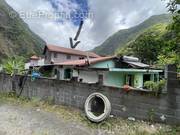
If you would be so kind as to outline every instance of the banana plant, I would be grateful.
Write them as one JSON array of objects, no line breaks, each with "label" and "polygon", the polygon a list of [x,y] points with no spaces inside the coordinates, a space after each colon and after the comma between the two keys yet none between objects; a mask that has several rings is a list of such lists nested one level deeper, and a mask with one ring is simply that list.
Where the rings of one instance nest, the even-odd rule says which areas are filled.
[{"label": "banana plant", "polygon": [[21,57],[11,57],[9,58],[5,60],[4,60],[3,64],[3,68],[5,71],[7,73],[12,75],[16,73],[17,74],[22,74],[24,71],[24,67],[25,63],[24,65],[24,59]]}]

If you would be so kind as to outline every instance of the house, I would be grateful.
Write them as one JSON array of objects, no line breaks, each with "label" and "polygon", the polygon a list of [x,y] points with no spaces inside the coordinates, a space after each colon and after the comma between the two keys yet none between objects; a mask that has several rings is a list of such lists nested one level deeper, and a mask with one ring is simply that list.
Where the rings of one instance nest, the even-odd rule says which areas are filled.
[{"label": "house", "polygon": [[119,58],[115,56],[101,57],[94,53],[88,52],[72,49],[51,45],[47,45],[44,50],[43,54],[45,55],[44,66],[41,65],[40,71],[43,76],[57,79],[62,80],[76,80],[80,82],[87,83],[97,83],[101,82],[104,86],[123,87],[125,84],[138,89],[143,89],[145,81],[150,81],[159,82],[160,76],[163,72],[163,70],[152,69],[149,65],[140,62],[138,58],[126,56],[123,56]]},{"label": "house", "polygon": [[38,62],[40,58],[35,55],[33,55],[30,59],[30,65],[33,66],[37,66],[38,64]]},{"label": "house", "polygon": [[63,62],[75,60],[85,59],[87,57],[92,58],[96,58],[100,57],[100,56],[92,52],[81,51],[79,50],[67,48],[62,47],[53,45],[46,45],[45,49],[44,47],[44,51],[43,53],[45,57],[45,64],[51,64],[59,62]]},{"label": "house", "polygon": [[149,65],[140,62],[138,58],[124,56],[120,58],[118,58],[114,56],[110,57],[103,57],[87,59],[79,60],[68,61],[64,62],[56,63],[53,64],[54,68],[54,74],[58,79],[63,80],[70,80],[74,78],[81,82],[88,83],[98,83],[100,78],[104,86],[123,87],[124,85],[128,85],[138,89],[142,89],[144,87],[144,83],[147,81],[151,81],[158,82],[160,78],[160,76],[163,72],[163,70],[161,70],[151,69]]},{"label": "house", "polygon": [[27,69],[28,71],[29,67],[42,66],[44,65],[44,59],[35,55],[33,55],[30,59],[28,63],[25,64],[25,69]]}]

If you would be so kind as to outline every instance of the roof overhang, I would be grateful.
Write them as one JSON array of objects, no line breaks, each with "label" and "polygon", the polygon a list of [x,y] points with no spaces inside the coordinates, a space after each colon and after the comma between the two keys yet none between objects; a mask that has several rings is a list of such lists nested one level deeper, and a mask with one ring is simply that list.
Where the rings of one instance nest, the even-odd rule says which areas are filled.
[{"label": "roof overhang", "polygon": [[109,71],[114,72],[123,72],[134,73],[138,72],[139,73],[159,73],[163,72],[163,70],[159,70],[145,69],[129,69],[115,68],[110,68]]}]

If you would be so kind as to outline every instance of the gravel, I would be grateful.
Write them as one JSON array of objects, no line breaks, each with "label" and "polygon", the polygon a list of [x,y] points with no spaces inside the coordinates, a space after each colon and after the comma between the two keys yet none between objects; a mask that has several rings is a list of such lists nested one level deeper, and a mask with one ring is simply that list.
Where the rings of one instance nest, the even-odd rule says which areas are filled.
[{"label": "gravel", "polygon": [[54,114],[40,110],[40,109],[22,107],[18,106],[8,105],[0,105],[0,135],[98,135],[103,134],[96,131],[94,131],[96,130],[85,127],[79,123],[64,120],[63,118],[58,117]]}]

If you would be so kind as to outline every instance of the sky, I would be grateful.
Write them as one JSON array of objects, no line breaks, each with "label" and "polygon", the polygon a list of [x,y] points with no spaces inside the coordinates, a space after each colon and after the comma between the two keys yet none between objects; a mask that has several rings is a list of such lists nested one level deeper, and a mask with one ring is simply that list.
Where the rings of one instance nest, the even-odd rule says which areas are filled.
[{"label": "sky", "polygon": [[31,30],[37,34],[49,44],[57,45],[65,47],[70,47],[69,41],[69,37],[74,37],[78,29],[78,25],[82,19],[84,22],[83,28],[79,38],[81,42],[77,48],[83,50],[90,50],[104,42],[107,38],[119,30],[128,28],[136,25],[142,22],[151,16],[160,14],[167,13],[166,2],[161,0],[6,0],[7,3],[20,14],[20,16],[29,26]]}]

